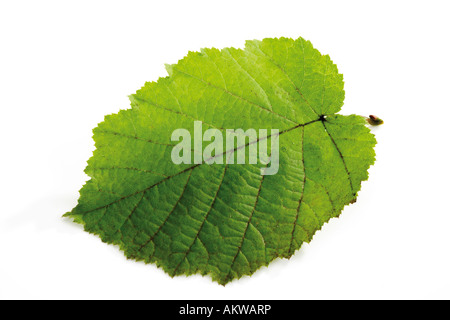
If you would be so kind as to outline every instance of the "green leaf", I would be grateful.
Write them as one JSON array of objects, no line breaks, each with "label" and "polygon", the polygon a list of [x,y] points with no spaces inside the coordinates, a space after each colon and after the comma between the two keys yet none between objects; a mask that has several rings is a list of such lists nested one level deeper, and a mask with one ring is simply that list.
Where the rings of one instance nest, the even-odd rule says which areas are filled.
[{"label": "green leaf", "polygon": [[[170,275],[208,274],[220,284],[248,275],[277,258],[289,258],[331,218],[339,216],[344,206],[355,201],[362,182],[368,178],[367,170],[374,162],[376,140],[367,127],[365,118],[354,115],[349,116],[335,115],[342,107],[344,98],[343,78],[327,54],[322,56],[307,40],[281,38],[246,42],[245,49],[204,49],[200,52],[191,52],[176,64],[167,66],[169,76],[147,84],[130,97],[132,108],[109,116],[93,130],[96,149],[85,171],[91,178],[81,190],[78,205],[65,215],[84,225],[86,231],[99,235],[104,242],[119,245],[128,258],[155,264]],[[174,129],[185,128],[193,133],[194,121],[203,121],[203,132],[210,128],[224,129],[279,129],[279,172],[274,175],[261,175],[262,164],[173,164],[170,152],[176,143],[170,140]]]}]

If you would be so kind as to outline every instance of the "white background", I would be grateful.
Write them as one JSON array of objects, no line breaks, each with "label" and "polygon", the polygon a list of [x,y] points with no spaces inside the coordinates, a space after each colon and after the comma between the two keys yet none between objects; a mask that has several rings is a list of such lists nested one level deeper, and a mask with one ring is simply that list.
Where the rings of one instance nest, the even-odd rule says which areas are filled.
[{"label": "white background", "polygon": [[[449,156],[450,86],[449,1],[166,1],[80,1],[0,1],[0,8],[0,281],[0,298],[5,299],[439,299],[450,298],[450,261]],[[174,63],[187,53],[205,47],[243,47],[245,40],[277,36],[304,37],[324,54],[329,54],[344,75],[346,98],[341,114],[379,115],[386,123],[374,130],[378,140],[376,165],[371,168],[369,181],[363,183],[357,203],[347,206],[339,219],[333,219],[289,260],[279,260],[247,277],[223,287],[202,276],[172,278],[154,266],[127,260],[118,249],[83,231],[82,227],[60,217],[76,205],[79,190],[87,178],[83,170],[93,150],[92,130],[106,115],[128,107],[128,97],[145,83],[166,75],[164,63]]]}]

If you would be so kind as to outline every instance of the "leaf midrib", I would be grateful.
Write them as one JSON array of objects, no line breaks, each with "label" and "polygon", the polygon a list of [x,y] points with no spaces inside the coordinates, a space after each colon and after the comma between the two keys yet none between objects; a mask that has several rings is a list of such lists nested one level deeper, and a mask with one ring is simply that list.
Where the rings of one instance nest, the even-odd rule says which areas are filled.
[{"label": "leaf midrib", "polygon": [[[81,213],[77,213],[77,215],[82,215],[102,209],[119,202],[123,200],[149,190],[158,185],[172,178],[189,171],[194,169],[201,165],[206,163],[205,159],[202,163],[196,164],[181,171],[165,178],[150,186],[142,190],[137,191],[133,193],[122,197],[110,203],[97,208],[92,209]],[[282,131],[277,134],[281,135],[301,127],[304,127],[313,123],[320,121],[324,121],[323,117],[311,121],[304,124],[300,124],[291,128]],[[246,147],[253,143],[257,143],[263,139],[258,138],[256,141],[249,142],[242,147]],[[272,134],[264,138],[264,139],[268,139],[272,137]],[[233,149],[233,153],[234,152],[241,147],[237,147]],[[230,152],[230,150],[226,150],[222,155]],[[214,157],[220,156],[219,154]]]}]

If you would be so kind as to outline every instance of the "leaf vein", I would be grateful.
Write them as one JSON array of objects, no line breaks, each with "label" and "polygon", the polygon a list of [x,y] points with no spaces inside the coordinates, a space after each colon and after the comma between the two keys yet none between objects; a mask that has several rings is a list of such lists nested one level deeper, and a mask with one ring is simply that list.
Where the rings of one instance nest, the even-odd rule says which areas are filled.
[{"label": "leaf vein", "polygon": [[245,103],[251,104],[261,109],[271,113],[279,117],[289,121],[289,122],[298,124],[297,122],[284,116],[273,111],[256,103],[249,100],[234,93],[223,88],[216,86],[209,82],[208,82],[201,78],[195,76],[184,71],[179,70],[174,68],[174,70],[187,76],[202,82],[203,83],[207,86],[208,86],[221,90],[234,97],[241,100],[247,102]]}]

